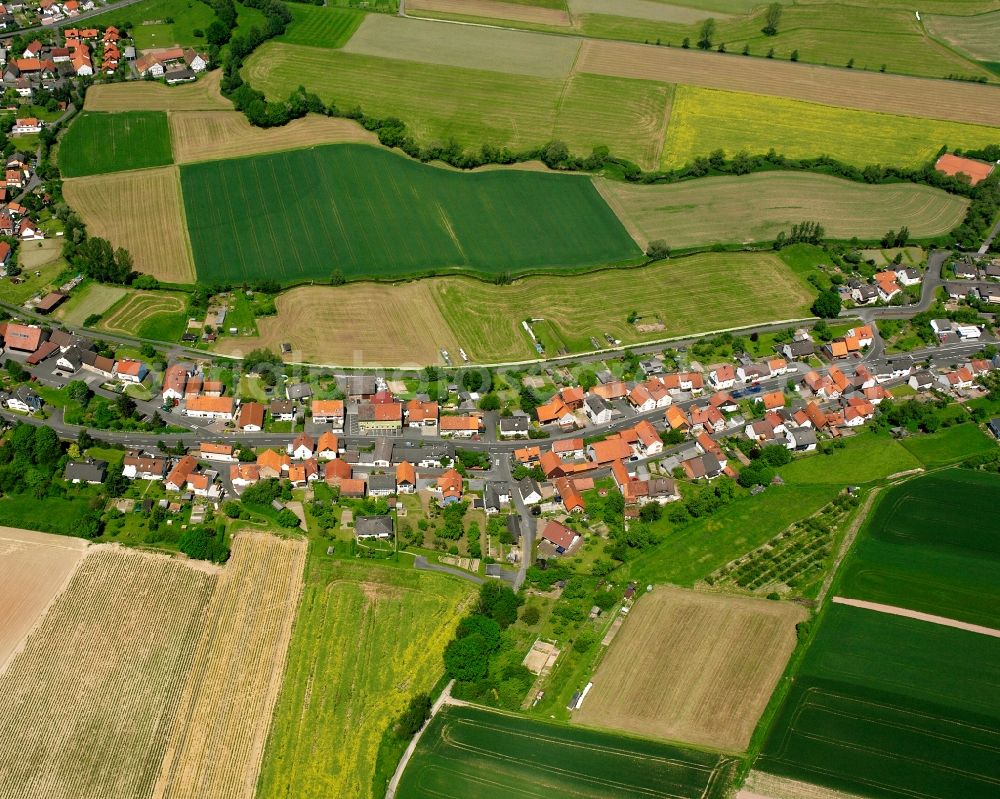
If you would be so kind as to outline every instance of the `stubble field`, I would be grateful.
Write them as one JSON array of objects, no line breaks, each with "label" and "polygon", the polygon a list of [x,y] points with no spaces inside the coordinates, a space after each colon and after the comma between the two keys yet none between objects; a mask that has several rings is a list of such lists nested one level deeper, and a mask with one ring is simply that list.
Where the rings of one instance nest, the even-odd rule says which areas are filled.
[{"label": "stubble field", "polygon": [[662,154],[662,167],[670,169],[690,163],[695,156],[706,156],[718,148],[732,155],[742,150],[754,154],[765,154],[771,149],[790,158],[805,158],[827,155],[856,166],[877,164],[913,167],[929,163],[944,145],[954,148],[975,148],[1000,141],[1000,128],[841,108],[771,96],[680,86],[676,90],[671,120]]},{"label": "stubble field", "polygon": [[926,25],[933,34],[976,58],[991,62],[1000,62],[1000,9],[991,12],[972,16],[930,15],[926,17]]},{"label": "stubble field", "polygon": [[253,799],[275,704],[284,676],[288,646],[301,592],[307,545],[303,539],[285,540],[263,533],[249,532],[234,537],[232,558],[220,576],[206,611],[208,622],[197,645],[152,799]]},{"label": "stubble field", "polygon": [[438,714],[425,731],[401,781],[397,795],[401,799],[466,799],[472,796],[487,796],[493,799],[541,799],[570,796],[587,799],[717,799],[725,795],[731,778],[733,761],[716,754],[592,730],[564,726],[474,707],[446,707]]},{"label": "stubble field", "polygon": [[326,144],[349,142],[378,144],[377,136],[351,120],[311,115],[295,120],[280,128],[260,128],[251,126],[244,114],[234,111],[179,111],[168,114],[175,163],[182,164],[238,157]]},{"label": "stubble field", "polygon": [[[485,171],[466,175],[427,166],[371,146],[345,144],[185,166],[181,171],[186,215],[200,280],[239,281],[265,277],[285,283],[311,279],[327,280],[336,269],[349,278],[372,277],[384,279],[447,271],[470,271],[487,275],[537,268],[586,267],[635,259],[642,253],[586,177],[544,174],[525,171]],[[267,214],[260,214],[260,198],[279,196],[290,182],[297,187]]]},{"label": "stubble field", "polygon": [[385,787],[371,785],[381,737],[415,693],[429,690],[443,673],[442,653],[472,592],[469,584],[446,576],[330,560],[313,551],[308,561],[304,592],[292,638],[284,684],[275,714],[257,794],[259,799],[325,799],[336,796],[381,799]]},{"label": "stubble field", "polygon": [[220,86],[222,71],[216,70],[200,77],[197,82],[170,87],[156,82],[144,81],[98,84],[88,88],[84,111],[104,111],[108,112],[141,110],[158,111],[187,110],[232,110],[232,103],[221,95]]},{"label": "stubble field", "polygon": [[421,12],[429,12],[428,16],[439,14],[449,18],[456,17],[492,19],[560,27],[567,27],[570,23],[568,12],[562,7],[547,7],[500,0],[411,0],[406,6],[407,13],[412,12],[419,16]]},{"label": "stubble field", "polygon": [[177,167],[164,168],[72,179],[67,179],[63,186],[65,199],[83,219],[91,235],[106,237],[114,246],[126,248],[133,257],[136,269],[167,283],[188,283],[194,281],[194,271],[186,229]]},{"label": "stubble field", "polygon": [[195,649],[215,575],[160,556],[104,545],[90,549],[65,591],[56,600],[0,680],[0,764],[0,796],[4,799],[138,799],[149,796],[157,775],[173,717]]},{"label": "stubble field", "polygon": [[84,556],[88,543],[83,540],[0,526],[0,618],[4,619],[0,631],[0,674],[50,603],[64,588]]},{"label": "stubble field", "polygon": [[969,201],[929,187],[910,184],[872,186],[811,173],[773,172],[734,177],[713,177],[679,183],[645,186],[598,178],[594,184],[643,248],[650,240],[663,239],[675,247],[722,243],[743,243],[772,240],[777,233],[805,220],[819,221],[830,238],[878,238],[888,230],[907,225],[915,238],[943,235],[961,223]]},{"label": "stubble field", "polygon": [[795,604],[703,593],[661,586],[637,602],[592,679],[593,687],[574,719],[580,723],[733,751],[744,750],[796,643],[795,625],[807,617],[805,609]]}]

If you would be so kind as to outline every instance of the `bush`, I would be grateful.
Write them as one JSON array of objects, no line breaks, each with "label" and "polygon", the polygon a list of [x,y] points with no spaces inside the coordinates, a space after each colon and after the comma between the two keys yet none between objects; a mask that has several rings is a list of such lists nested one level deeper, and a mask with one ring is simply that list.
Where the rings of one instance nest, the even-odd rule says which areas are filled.
[{"label": "bush", "polygon": [[297,528],[300,524],[300,519],[294,512],[287,508],[285,508],[279,512],[276,519],[279,525],[285,528]]},{"label": "bush", "polygon": [[396,734],[401,738],[410,738],[418,732],[429,717],[432,709],[432,699],[428,693],[420,693],[411,698],[407,707],[396,724]]},{"label": "bush", "polygon": [[535,605],[527,605],[524,609],[521,615],[521,621],[529,626],[534,626],[540,619],[540,609]]}]

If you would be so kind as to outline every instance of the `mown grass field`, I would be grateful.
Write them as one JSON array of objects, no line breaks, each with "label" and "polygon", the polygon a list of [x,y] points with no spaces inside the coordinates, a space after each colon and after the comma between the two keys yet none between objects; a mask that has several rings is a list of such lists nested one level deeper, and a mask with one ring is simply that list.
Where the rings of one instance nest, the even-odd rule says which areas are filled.
[{"label": "mown grass field", "polygon": [[798,459],[778,471],[787,482],[798,484],[836,483],[843,487],[875,481],[903,471],[919,468],[922,464],[896,440],[886,435],[878,435],[868,432],[862,432],[847,440],[843,448],[830,450],[829,453],[812,455]]},{"label": "mown grass field", "polygon": [[824,154],[857,166],[872,164],[919,166],[931,161],[943,145],[953,148],[975,148],[1000,140],[1000,129],[985,126],[925,119],[835,107],[783,98],[678,85],[661,161],[664,168],[676,168],[720,148],[731,155],[741,151],[762,155],[772,149],[791,158],[813,157]]},{"label": "mown grass field", "polygon": [[77,290],[54,313],[55,317],[71,325],[82,325],[87,318],[94,314],[103,314],[128,293],[128,289],[120,286],[91,282]]},{"label": "mown grass field", "polygon": [[63,187],[65,199],[82,218],[91,234],[106,238],[116,247],[125,247],[133,257],[136,269],[168,283],[192,283],[195,276],[184,218],[179,177],[177,167],[165,167],[160,169],[118,173],[65,180]]},{"label": "mown grass field", "polygon": [[713,799],[724,796],[733,762],[719,755],[585,729],[571,728],[470,707],[449,707],[442,710],[425,731],[396,793],[402,799],[465,799],[475,795],[501,799],[571,796],[581,799],[602,799],[609,796],[625,799]]},{"label": "mown grass field", "polygon": [[827,610],[768,735],[756,768],[852,793],[871,796],[982,799],[995,796],[1000,774],[1000,761],[995,754],[1000,744],[1000,639],[930,623],[835,604]]},{"label": "mown grass field", "polygon": [[341,47],[351,38],[366,16],[363,12],[354,9],[331,6],[316,6],[296,3],[289,7],[294,20],[278,40],[284,42],[318,47],[337,48]]},{"label": "mown grass field", "polygon": [[166,341],[177,341],[186,326],[186,298],[184,294],[159,291],[134,291],[121,298],[116,304],[105,312],[98,327],[109,332]]},{"label": "mown grass field", "polygon": [[971,456],[987,453],[996,449],[996,441],[992,439],[975,424],[970,422],[942,429],[930,435],[912,436],[902,440],[901,444],[927,467],[940,466],[959,462]]},{"label": "mown grass field", "polygon": [[625,730],[643,736],[682,741],[734,752],[745,748],[796,643],[795,625],[807,617],[805,609],[795,604],[713,594],[661,586],[651,594],[643,595],[630,613],[592,678],[593,688],[573,720],[586,725]]},{"label": "mown grass field", "polygon": [[[453,140],[463,147],[477,150],[485,143],[518,150],[542,146],[558,134],[575,154],[587,155],[598,143],[647,168],[655,167],[669,109],[671,87],[651,82],[578,74],[565,78],[548,78],[428,64],[279,43],[267,43],[248,58],[244,73],[251,84],[272,99],[284,99],[300,84],[343,109],[360,106],[367,114],[398,117],[407,123],[409,132],[423,144]],[[338,75],[336,82],[328,79],[330,74]]]},{"label": "mown grass field", "polygon": [[960,225],[969,201],[929,187],[910,184],[872,186],[809,173],[773,172],[741,176],[712,177],[672,184],[640,185],[598,178],[595,184],[640,245],[662,238],[676,248],[716,243],[743,243],[773,240],[777,234],[807,219],[821,222],[829,238],[879,238],[885,231],[907,225],[915,238],[939,236]]},{"label": "mown grass field", "polygon": [[443,672],[442,653],[471,594],[472,585],[443,575],[334,561],[318,553],[316,543],[307,562],[305,584],[289,651],[284,683],[275,712],[256,796],[260,799],[326,799],[333,796],[374,797],[372,782],[381,737],[416,693],[430,690]]},{"label": "mown grass field", "polygon": [[[337,269],[349,278],[367,277],[388,278],[461,270],[487,274],[528,269],[585,267],[637,258],[641,252],[587,178],[522,171],[493,171],[465,174],[436,169],[372,147],[344,144],[247,158],[188,165],[181,170],[185,206],[198,277],[205,281],[242,281],[264,276],[284,282],[327,278]],[[260,198],[282,196],[268,214],[260,214]]]},{"label": "mown grass field", "polygon": [[1000,62],[1000,9],[991,12],[967,16],[958,16],[943,14],[934,14],[926,17],[926,26],[931,33],[951,45],[964,51],[973,57],[988,62]]},{"label": "mown grass field", "polygon": [[[569,277],[535,277],[516,281],[508,286],[490,286],[463,279],[433,282],[439,309],[467,353],[480,360],[514,359],[533,351],[519,322],[527,317],[542,318],[552,326],[557,342],[571,352],[595,349],[590,337],[596,337],[600,347],[606,346],[605,332],[628,343],[664,338],[696,331],[712,331],[776,319],[791,319],[807,317],[814,292],[777,257],[769,253],[710,253],[675,259],[632,270],[610,270]],[[652,327],[644,331],[627,321],[634,310]]]},{"label": "mown grass field", "polygon": [[59,153],[59,166],[64,177],[71,178],[168,165],[172,163],[170,132],[165,114],[157,111],[130,111],[117,113],[84,112],[73,122],[60,142]]},{"label": "mown grass field", "polygon": [[1000,477],[994,474],[952,469],[913,479],[887,490],[863,527],[857,545],[839,578],[839,595],[897,606],[987,626],[1000,627],[1000,522],[993,511],[1000,491]]}]

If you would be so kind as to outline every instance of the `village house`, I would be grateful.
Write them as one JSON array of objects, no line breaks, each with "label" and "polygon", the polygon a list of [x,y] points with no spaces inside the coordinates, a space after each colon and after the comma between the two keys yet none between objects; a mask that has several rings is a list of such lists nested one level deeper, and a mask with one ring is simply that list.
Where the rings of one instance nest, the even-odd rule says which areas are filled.
[{"label": "village house", "polygon": [[359,403],[357,410],[358,425],[361,431],[366,433],[375,432],[392,432],[402,430],[402,404],[395,402],[374,403],[369,401]]},{"label": "village house", "polygon": [[311,418],[314,423],[319,424],[331,425],[336,430],[342,430],[344,425],[345,408],[343,400],[314,400],[311,404]]},{"label": "village house", "polygon": [[582,458],[584,455],[585,447],[583,438],[575,437],[576,438],[560,439],[553,442],[551,450],[561,458]]},{"label": "village house", "polygon": [[65,481],[75,484],[85,484],[94,485],[103,483],[105,479],[108,463],[102,460],[87,459],[82,461],[72,461],[66,464],[64,475]]},{"label": "village house", "polygon": [[131,480],[139,479],[150,481],[159,481],[164,479],[169,465],[167,459],[161,457],[145,456],[137,452],[129,452],[124,456],[122,475]]},{"label": "village house", "polygon": [[436,402],[413,399],[406,403],[405,410],[405,414],[407,426],[411,428],[432,428],[438,425],[439,415],[439,404]]},{"label": "village house", "polygon": [[184,364],[176,363],[169,366],[165,372],[162,386],[161,395],[164,402],[178,402],[184,398],[185,394],[185,389],[189,375],[188,369]]},{"label": "village house", "polygon": [[201,442],[200,447],[199,456],[201,460],[224,462],[231,462],[236,460],[233,453],[233,447],[228,444],[212,442]]},{"label": "village house", "polygon": [[240,410],[236,425],[238,429],[244,432],[259,432],[263,430],[265,418],[265,408],[261,403],[252,401],[241,404]]},{"label": "village house", "polygon": [[726,364],[715,368],[709,372],[709,382],[716,391],[730,389],[734,387],[736,382],[736,373],[735,369],[732,365]]},{"label": "village house", "polygon": [[435,493],[441,495],[441,504],[446,505],[456,503],[461,501],[463,494],[463,480],[460,474],[454,469],[447,469],[437,480],[431,490]]},{"label": "village house", "polygon": [[473,416],[444,416],[440,418],[439,427],[441,437],[452,437],[471,438],[478,435],[480,431],[481,420],[477,417]]},{"label": "village house", "polygon": [[331,431],[324,431],[317,441],[315,452],[315,457],[322,460],[329,460],[337,457],[339,450],[339,440],[336,434]]},{"label": "village house", "polygon": [[387,515],[377,516],[358,516],[354,521],[356,538],[360,540],[368,540],[372,539],[383,540],[392,538],[394,534],[393,521],[392,517]]},{"label": "village house", "polygon": [[624,460],[632,456],[632,450],[628,443],[622,439],[617,437],[594,442],[587,446],[587,454],[591,461],[600,466],[608,465],[616,461]]},{"label": "village house", "polygon": [[166,77],[169,83],[171,73],[181,75],[183,80],[188,80],[187,73],[200,73],[208,67],[208,56],[201,54],[190,48],[175,47],[169,48],[145,50],[135,63],[135,68],[141,77],[151,76],[156,78]]},{"label": "village house", "polygon": [[194,473],[198,466],[197,459],[192,455],[188,454],[180,458],[170,471],[165,481],[165,486],[168,491],[180,491],[184,489],[187,484],[189,477]]},{"label": "village house", "polygon": [[411,494],[415,492],[417,479],[414,465],[407,461],[403,461],[396,465],[396,480],[397,492],[402,493]]},{"label": "village house", "polygon": [[241,490],[257,483],[260,479],[260,469],[255,463],[240,463],[231,465],[229,475],[230,481],[237,490]]},{"label": "village house", "polygon": [[573,413],[560,398],[554,397],[550,402],[537,406],[536,413],[539,423],[543,425],[555,424],[564,429],[573,429],[576,425],[576,419]]},{"label": "village house", "polygon": [[613,409],[604,398],[596,394],[589,394],[585,400],[584,405],[585,413],[592,424],[599,425],[610,423],[613,417]]},{"label": "village house", "polygon": [[2,334],[4,346],[9,350],[25,353],[34,353],[42,343],[48,339],[48,332],[36,325],[27,325],[11,322],[5,322],[0,328]]},{"label": "village house", "polygon": [[186,400],[185,413],[188,417],[227,421],[233,421],[235,406],[233,398],[227,397],[215,397],[195,396]]},{"label": "village house", "polygon": [[148,369],[142,362],[131,359],[121,359],[116,362],[114,366],[113,376],[121,381],[136,384],[140,384],[148,373]]},{"label": "village house", "polygon": [[269,403],[268,410],[273,421],[278,422],[296,422],[298,418],[298,407],[293,401],[275,398]]},{"label": "village house", "polygon": [[553,547],[556,553],[563,554],[569,551],[580,539],[579,535],[561,523],[555,520],[550,520],[543,528],[540,534],[541,539],[550,543]]},{"label": "village house", "polygon": [[506,439],[527,437],[530,430],[530,418],[522,412],[518,412],[513,415],[506,417],[501,417],[499,421],[499,433],[500,437]]},{"label": "village house", "polygon": [[395,495],[397,490],[395,474],[386,474],[374,473],[367,476],[367,492],[369,497],[387,497]]},{"label": "village house", "polygon": [[315,450],[315,440],[308,434],[303,432],[298,434],[293,441],[287,445],[287,451],[293,460],[305,460],[313,457]]},{"label": "village house", "polygon": [[726,424],[725,418],[719,408],[709,404],[704,406],[692,406],[690,409],[690,415],[692,427],[692,432],[708,431],[709,432],[719,432],[725,428]]},{"label": "village house", "polygon": [[516,482],[516,487],[524,505],[535,505],[542,501],[543,497],[541,490],[537,482],[528,476]]},{"label": "village house", "polygon": [[257,458],[256,463],[259,469],[261,479],[280,478],[285,473],[287,473],[291,464],[291,459],[287,454],[278,452],[272,449],[267,449],[259,454]]},{"label": "village house", "polygon": [[20,386],[6,399],[6,404],[9,409],[25,413],[33,414],[41,411],[44,407],[44,403],[40,396],[26,386]]}]

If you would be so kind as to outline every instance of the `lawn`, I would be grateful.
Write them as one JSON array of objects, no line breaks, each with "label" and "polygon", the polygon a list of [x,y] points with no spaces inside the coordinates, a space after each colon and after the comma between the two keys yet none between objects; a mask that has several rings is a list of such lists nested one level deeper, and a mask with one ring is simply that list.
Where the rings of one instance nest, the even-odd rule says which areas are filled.
[{"label": "lawn", "polygon": [[997,142],[1000,131],[987,126],[934,120],[842,108],[776,97],[686,86],[677,86],[662,161],[664,168],[676,168],[720,148],[731,155],[743,150],[753,154],[763,154],[772,149],[791,158],[815,157],[824,154],[853,165],[880,164],[902,166],[920,166],[931,161],[943,145],[953,148],[974,148]]},{"label": "lawn", "polygon": [[[198,275],[203,281],[229,283],[265,277],[285,282],[328,278],[337,269],[347,278],[392,278],[461,270],[490,275],[531,269],[584,267],[637,258],[641,252],[586,177],[506,170],[463,174],[428,166],[370,146],[344,144],[223,161],[186,165],[181,168],[184,201]],[[261,214],[260,197],[284,196]]]},{"label": "lawn", "polygon": [[54,316],[69,325],[82,326],[85,320],[95,314],[103,314],[129,292],[124,287],[92,282],[87,282],[72,293],[69,299],[62,304],[55,312]]},{"label": "lawn", "polygon": [[397,795],[402,799],[466,799],[474,795],[495,799],[572,796],[581,799],[602,799],[611,795],[620,799],[713,799],[725,795],[733,761],[716,754],[685,749],[662,743],[537,721],[472,707],[450,707],[443,710],[427,728],[403,776]]},{"label": "lawn", "polygon": [[914,238],[944,235],[962,222],[969,201],[930,187],[911,184],[873,186],[813,173],[767,172],[743,176],[712,177],[672,184],[640,185],[604,179],[595,181],[600,191],[641,245],[660,238],[677,248],[722,243],[767,242],[804,220],[820,221],[830,239],[881,238],[886,230],[907,226]]},{"label": "lawn", "polygon": [[595,145],[606,145],[616,154],[652,169],[657,165],[672,94],[670,86],[647,81],[574,73],[567,77],[541,77],[399,60],[281,43],[267,43],[249,57],[243,75],[270,99],[283,100],[300,85],[344,109],[360,106],[368,115],[400,117],[407,125],[408,131],[420,144],[456,142],[462,148],[478,151],[484,143],[517,151],[539,147],[559,136],[575,154],[587,156]]},{"label": "lawn", "polygon": [[828,609],[766,739],[758,769],[856,794],[878,797],[906,797],[982,799],[995,796],[1000,774],[1000,761],[995,754],[1000,745],[1000,639],[919,621],[835,604]]},{"label": "lawn", "polygon": [[88,25],[101,28],[111,25],[122,27],[127,20],[132,23],[132,32],[137,49],[159,48],[179,45],[183,47],[194,47],[200,50],[208,50],[206,38],[193,35],[196,30],[205,31],[215,18],[215,13],[209,5],[199,0],[144,0],[126,8],[109,11],[88,20]]},{"label": "lawn", "polygon": [[414,694],[431,689],[443,672],[442,652],[455,629],[462,607],[472,591],[471,584],[445,576],[390,567],[368,566],[330,559],[324,555],[327,544],[315,541],[307,563],[305,585],[291,642],[283,687],[275,712],[258,786],[257,799],[323,799],[336,796],[365,797],[384,794],[385,785],[372,786],[377,753],[384,734]]},{"label": "lawn", "polygon": [[352,36],[366,16],[363,12],[353,9],[328,6],[317,6],[295,3],[288,7],[292,13],[293,21],[278,41],[316,47],[338,48],[343,46]]},{"label": "lawn", "polygon": [[971,456],[982,454],[996,450],[997,443],[989,437],[974,423],[969,422],[942,429],[932,434],[909,437],[901,441],[903,446],[927,467],[939,466],[959,462]]},{"label": "lawn", "polygon": [[[826,484],[774,486],[754,497],[746,495],[706,517],[696,520],[681,528],[663,533],[660,543],[627,565],[627,577],[638,584],[663,583],[691,586],[732,560],[755,549],[797,521],[810,515],[829,502],[840,492],[842,486]],[[669,523],[664,521],[658,525],[669,529]]]},{"label": "lawn", "polygon": [[83,520],[89,512],[95,494],[92,489],[71,487],[66,497],[46,497],[39,499],[29,494],[11,494],[0,498],[0,526],[31,529],[57,534],[71,536],[78,535]]},{"label": "lawn", "polygon": [[778,470],[786,482],[800,485],[830,483],[844,487],[878,480],[897,473],[921,467],[921,463],[896,440],[886,435],[864,432],[845,440],[842,448],[832,449],[826,454],[817,454],[798,459]]},{"label": "lawn", "polygon": [[[36,267],[30,270],[25,269],[20,276],[21,282],[16,284],[8,277],[0,279],[0,301],[11,304],[20,305],[44,290],[53,287],[56,281],[66,267],[66,263],[61,257],[53,261]],[[31,242],[21,244],[22,248],[31,247]],[[39,276],[35,276],[35,271],[40,272]]]},{"label": "lawn", "polygon": [[64,177],[78,177],[167,165],[172,163],[169,127],[165,113],[154,111],[129,111],[120,113],[83,112],[70,126],[60,143],[59,152],[59,165]]},{"label": "lawn", "polygon": [[911,480],[887,490],[862,529],[858,544],[840,576],[837,592],[845,596],[904,607],[982,625],[1000,627],[1000,523],[994,511],[1000,490],[1000,476],[961,469],[951,469]]},{"label": "lawn", "polygon": [[186,296],[175,292],[153,291],[134,291],[129,293],[104,313],[99,327],[110,332],[164,341],[177,341],[186,327],[187,318],[186,309]]}]

